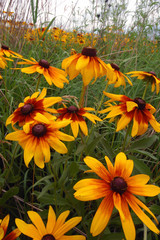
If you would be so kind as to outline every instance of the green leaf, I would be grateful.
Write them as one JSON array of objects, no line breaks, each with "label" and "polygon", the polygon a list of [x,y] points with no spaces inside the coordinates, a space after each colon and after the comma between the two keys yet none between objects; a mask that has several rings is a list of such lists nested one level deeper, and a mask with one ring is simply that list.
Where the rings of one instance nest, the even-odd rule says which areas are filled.
[{"label": "green leaf", "polygon": [[51,26],[54,21],[56,17],[54,17],[50,22],[46,28],[43,34],[40,38],[41,41],[45,36],[48,31],[49,27]]},{"label": "green leaf", "polygon": [[1,197],[0,199],[0,205],[3,206],[6,202],[7,201],[15,195],[17,195],[19,191],[19,188],[17,187],[14,187],[10,188],[7,192],[3,193],[2,199]]},{"label": "green leaf", "polygon": [[131,144],[128,150],[128,151],[132,151],[136,149],[145,149],[149,147],[157,140],[158,140],[158,137],[155,135],[153,135],[153,136],[145,138],[143,138],[133,142],[133,144]]},{"label": "green leaf", "polygon": [[134,162],[135,167],[138,171],[138,172],[149,175],[150,177],[152,175],[150,169],[143,161],[143,159],[138,159],[134,156],[130,155],[128,155],[128,158],[133,160]]}]

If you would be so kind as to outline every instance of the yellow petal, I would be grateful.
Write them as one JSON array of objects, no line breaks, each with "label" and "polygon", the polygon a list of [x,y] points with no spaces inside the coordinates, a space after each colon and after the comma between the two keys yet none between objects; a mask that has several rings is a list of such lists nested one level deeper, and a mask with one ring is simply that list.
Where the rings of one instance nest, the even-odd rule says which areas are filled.
[{"label": "yellow petal", "polygon": [[[136,203],[133,198],[133,200],[132,201],[132,196],[127,196],[126,199],[128,203],[132,209],[135,213],[140,219],[149,229],[157,234],[159,234],[160,232],[156,226],[150,219],[140,208]],[[126,197],[126,194],[125,195]]]},{"label": "yellow petal", "polygon": [[68,150],[65,145],[65,144],[61,142],[58,138],[54,137],[50,137],[50,140],[49,138],[48,142],[53,149],[58,152],[62,154],[64,154],[68,152]]},{"label": "yellow petal", "polygon": [[29,74],[31,74],[35,72],[36,72],[36,64],[35,66],[25,67],[27,68],[22,68],[21,71],[22,72]]},{"label": "yellow petal", "polygon": [[88,130],[87,125],[85,121],[78,121],[80,128],[84,135],[87,136],[88,134]]},{"label": "yellow petal", "polygon": [[112,194],[108,195],[102,200],[102,201],[99,207],[98,208],[96,213],[92,221],[90,231],[93,236],[97,236],[99,234],[104,230],[107,225],[112,213],[114,207],[113,203]]},{"label": "yellow petal", "polygon": [[34,161],[37,166],[42,169],[44,168],[44,156],[42,151],[41,146],[40,144],[37,144],[34,155]]},{"label": "yellow petal", "polygon": [[135,240],[136,236],[136,233],[134,224],[129,210],[128,205],[125,198],[124,198],[122,194],[122,202],[121,200],[123,215],[124,213],[124,219],[121,218],[121,215],[120,217],[122,225],[123,230],[126,238],[126,240]]},{"label": "yellow petal", "polygon": [[77,121],[73,121],[72,120],[71,125],[72,132],[75,138],[78,136],[79,129],[79,125]]},{"label": "yellow petal", "polygon": [[47,144],[47,140],[46,142],[42,137],[40,140],[40,144],[43,154],[45,158],[45,162],[49,162],[50,160],[50,147],[48,143]]},{"label": "yellow petal", "polygon": [[76,217],[72,218],[66,222],[58,229],[57,230],[54,234],[55,239],[59,239],[67,232],[78,224],[82,219],[82,217]]},{"label": "yellow petal", "polygon": [[49,207],[48,218],[46,226],[46,230],[48,234],[51,234],[55,226],[56,222],[56,216],[54,211],[52,207],[50,205]]},{"label": "yellow petal", "polygon": [[138,104],[132,101],[126,101],[127,111],[128,112],[132,111],[135,107],[138,107]]},{"label": "yellow petal", "polygon": [[117,124],[116,132],[117,130],[117,132],[121,130],[127,126],[130,122],[132,120],[132,116],[129,116],[125,114],[123,114],[119,120]]},{"label": "yellow petal", "polygon": [[127,159],[126,155],[122,152],[121,152],[117,154],[115,160],[114,171],[114,175],[117,176],[123,176],[123,173],[126,169],[126,165]]},{"label": "yellow petal", "polygon": [[76,66],[76,70],[79,70],[77,71],[81,70],[87,66],[90,60],[90,57],[88,56],[84,56],[82,55],[78,60]]},{"label": "yellow petal", "polygon": [[27,224],[23,221],[17,218],[16,217],[15,222],[19,230],[25,235],[31,238],[36,239],[41,239],[42,237],[42,236],[35,227],[35,226],[32,225],[34,224]]},{"label": "yellow petal", "polygon": [[27,212],[29,217],[38,230],[38,232],[41,234],[39,235],[45,236],[43,235],[47,234],[47,232],[45,228],[45,226],[40,216],[37,212],[31,211],[29,211]]},{"label": "yellow petal", "polygon": [[149,181],[150,177],[148,175],[142,174],[137,174],[139,175],[131,176],[127,181],[128,185],[131,186],[139,186],[140,185],[141,186],[145,184]]},{"label": "yellow petal", "polygon": [[89,167],[101,178],[108,182],[110,182],[110,175],[109,173],[102,163],[96,159],[92,157],[87,156],[87,157],[84,158],[84,161],[87,165]]},{"label": "yellow petal", "polygon": [[57,220],[55,225],[54,232],[56,232],[64,223],[70,212],[69,210],[62,212],[59,216]]},{"label": "yellow petal", "polygon": [[74,187],[74,189],[78,190],[74,193],[74,197],[79,200],[83,201],[87,201],[94,200],[104,197],[110,193],[110,186],[106,184],[107,183],[103,180],[97,179],[82,179],[84,180],[80,180]]}]

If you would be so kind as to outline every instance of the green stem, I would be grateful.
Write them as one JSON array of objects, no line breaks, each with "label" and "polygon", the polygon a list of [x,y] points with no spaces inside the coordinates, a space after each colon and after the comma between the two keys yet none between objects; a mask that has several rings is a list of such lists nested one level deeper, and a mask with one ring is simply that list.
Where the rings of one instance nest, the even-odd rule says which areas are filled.
[{"label": "green stem", "polygon": [[88,86],[84,86],[84,84],[83,84],[81,92],[79,104],[79,105],[81,109],[84,105],[84,99],[86,91],[86,90]]},{"label": "green stem", "polygon": [[[103,94],[99,105],[96,111],[96,116],[98,112],[102,105],[105,95]],[[106,93],[109,83],[108,82],[108,80],[105,88],[104,90]]]},{"label": "green stem", "polygon": [[129,123],[126,133],[122,147],[122,151],[121,149],[122,153],[124,151],[127,139],[128,136],[130,131],[131,123]]},{"label": "green stem", "polygon": [[144,227],[144,236],[143,240],[147,240],[147,226],[144,224],[143,223]]},{"label": "green stem", "polygon": [[144,99],[146,94],[147,89],[149,84],[149,82],[147,82],[146,86],[143,93],[142,99]]},{"label": "green stem", "polygon": [[39,91],[38,90],[38,89],[40,82],[41,75],[40,73],[37,79],[37,82],[35,92]]}]

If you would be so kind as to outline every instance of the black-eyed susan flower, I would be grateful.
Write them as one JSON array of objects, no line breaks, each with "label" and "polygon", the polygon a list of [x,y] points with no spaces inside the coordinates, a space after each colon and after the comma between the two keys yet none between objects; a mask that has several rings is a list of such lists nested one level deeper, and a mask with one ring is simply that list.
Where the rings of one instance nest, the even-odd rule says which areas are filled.
[{"label": "black-eyed susan flower", "polygon": [[105,113],[109,112],[107,116],[103,119],[109,118],[113,118],[117,116],[121,117],[120,118],[117,123],[117,126],[116,131],[119,131],[123,129],[133,120],[133,124],[131,134],[132,138],[133,137],[137,135],[141,135],[145,133],[147,131],[148,127],[148,123],[151,123],[150,124],[156,132],[160,132],[160,123],[158,123],[153,115],[154,112],[155,114],[156,109],[150,104],[146,103],[143,99],[139,98],[132,99],[124,95],[120,95],[112,94],[104,92],[105,95],[111,99],[107,102],[117,101],[121,102],[119,104],[110,106],[103,110],[99,111],[101,113]]},{"label": "black-eyed susan flower", "polygon": [[18,237],[21,233],[18,228],[15,229],[7,235],[6,235],[9,223],[10,215],[9,217],[9,213],[4,219],[0,219],[0,239],[3,240],[14,240],[18,238]]},{"label": "black-eyed susan flower", "polygon": [[69,106],[70,107],[65,106],[64,108],[60,108],[56,110],[59,115],[57,120],[61,120],[68,119],[72,120],[70,124],[71,126],[72,131],[75,138],[77,137],[79,131],[79,127],[85,136],[89,135],[88,134],[88,130],[87,125],[84,118],[85,117],[87,118],[95,124],[96,123],[95,120],[98,121],[102,121],[100,118],[93,114],[89,113],[89,111],[95,111],[95,109],[89,107],[79,108],[73,105]]},{"label": "black-eyed susan flower", "polygon": [[83,83],[86,86],[90,83],[93,78],[95,78],[96,79],[92,82],[94,83],[98,77],[103,77],[101,76],[107,75],[107,71],[111,71],[105,63],[98,57],[97,58],[96,52],[97,52],[95,48],[88,47],[84,47],[82,50],[82,52],[80,53],[75,54],[67,58],[62,61],[62,68],[65,69],[66,72],[69,76],[70,80],[74,79],[81,72]]},{"label": "black-eyed susan flower", "polygon": [[35,122],[31,124],[28,124],[28,123],[23,126],[23,130],[18,130],[14,132],[10,133],[5,137],[7,140],[18,141],[18,142],[24,150],[24,161],[27,167],[34,156],[34,161],[37,166],[41,168],[44,168],[44,163],[49,162],[50,160],[50,147],[54,149],[56,151],[62,154],[64,154],[68,151],[64,143],[59,140],[66,141],[73,141],[74,137],[66,134],[58,130],[70,124],[70,120],[62,121],[57,122],[53,120],[48,123],[48,121],[39,122]]},{"label": "black-eyed susan flower", "polygon": [[58,102],[62,101],[62,98],[60,97],[49,97],[45,98],[47,92],[48,91],[44,88],[41,93],[39,92],[37,92],[33,93],[31,97],[29,96],[27,96],[24,100],[24,102],[19,104],[18,108],[8,117],[6,121],[6,125],[10,124],[11,122],[13,126],[17,121],[19,124],[19,126],[23,126],[26,123],[32,122],[35,120],[40,121],[44,119],[45,118],[46,120],[52,118],[52,115],[47,112],[52,112],[52,108],[48,108]]},{"label": "black-eyed susan flower", "polygon": [[74,185],[74,189],[77,191],[74,194],[75,198],[81,201],[85,201],[96,200],[102,198],[103,199],[94,216],[91,225],[90,231],[93,236],[97,236],[99,234],[104,230],[108,223],[111,217],[114,206],[118,210],[124,233],[127,240],[135,240],[136,236],[135,228],[129,209],[128,204],[131,208],[140,219],[149,229],[159,235],[160,232],[156,226],[151,220],[144,212],[143,209],[149,213],[154,219],[158,223],[157,219],[147,206],[140,201],[135,195],[152,197],[157,195],[160,193],[160,189],[158,186],[147,184],[149,180],[149,176],[142,174],[131,176],[134,164],[132,160],[127,159],[126,155],[122,152],[116,155],[114,167],[111,162],[106,155],[105,158],[107,164],[108,170],[105,167],[101,162],[96,159],[92,157],[87,156],[84,161],[91,170],[98,175],[99,179],[90,178],[81,180]]},{"label": "black-eyed susan flower", "polygon": [[63,70],[50,66],[50,63],[44,59],[42,59],[38,62],[33,58],[30,59],[32,60],[24,59],[23,58],[21,59],[25,61],[23,62],[18,62],[18,64],[27,64],[32,66],[21,68],[21,71],[25,73],[30,74],[37,72],[40,74],[44,74],[43,75],[50,86],[51,84],[52,86],[52,82],[56,87],[61,88],[65,87],[64,86],[64,83],[69,83],[69,81],[65,78],[66,74]]},{"label": "black-eyed susan flower", "polygon": [[142,79],[144,81],[148,83],[151,83],[152,88],[151,89],[152,93],[155,89],[156,86],[156,91],[157,95],[159,92],[160,82],[160,77],[159,79],[153,71],[148,72],[142,71],[133,71],[131,72],[126,73],[128,74],[132,74],[131,77],[137,77],[138,79]]},{"label": "black-eyed susan flower", "polygon": [[23,56],[11,50],[10,49],[9,47],[5,45],[1,45],[0,53],[1,53],[6,56],[9,57],[14,57],[18,58],[16,57],[20,58]]},{"label": "black-eyed susan flower", "polygon": [[132,86],[132,83],[128,77],[118,70],[120,70],[120,68],[117,64],[113,63],[110,64],[107,64],[108,68],[112,69],[110,70],[112,71],[108,71],[107,76],[108,80],[108,84],[114,84],[114,87],[118,87],[122,85],[125,87],[126,87],[126,83],[125,81],[126,79],[131,86]]},{"label": "black-eyed susan flower", "polygon": [[50,206],[49,208],[47,224],[45,226],[42,219],[39,214],[33,211],[29,211],[27,212],[29,217],[33,224],[28,224],[26,223],[22,220],[17,218],[15,221],[17,226],[22,233],[27,236],[35,240],[86,240],[85,236],[80,235],[76,235],[70,236],[72,235],[66,235],[66,233],[78,224],[82,219],[82,217],[74,217],[66,221],[66,219],[68,216],[70,212],[69,210],[62,212],[56,220],[56,215],[52,207]]}]

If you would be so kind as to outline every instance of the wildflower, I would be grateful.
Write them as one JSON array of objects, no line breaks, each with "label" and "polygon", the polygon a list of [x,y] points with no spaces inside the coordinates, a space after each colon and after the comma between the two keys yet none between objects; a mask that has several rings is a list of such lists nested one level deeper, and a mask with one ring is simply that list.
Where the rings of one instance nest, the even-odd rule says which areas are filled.
[{"label": "wildflower", "polygon": [[21,233],[18,228],[15,229],[6,236],[5,237],[7,230],[8,226],[10,217],[9,214],[2,220],[0,218],[0,239],[3,240],[14,240],[18,238],[18,237]]},{"label": "wildflower", "polygon": [[87,125],[84,119],[85,116],[87,118],[95,124],[96,123],[95,120],[98,121],[102,121],[100,118],[95,115],[88,112],[89,111],[94,111],[94,108],[87,107],[81,108],[79,108],[73,105],[70,106],[69,107],[65,106],[64,108],[60,108],[56,110],[59,114],[58,119],[59,120],[69,119],[72,120],[70,124],[71,126],[72,131],[75,138],[77,137],[79,131],[79,127],[85,136],[88,135],[88,130]]},{"label": "wildflower", "polygon": [[157,219],[147,206],[142,203],[139,199],[134,196],[135,194],[141,196],[150,196],[150,197],[158,195],[160,192],[160,188],[154,185],[146,185],[149,180],[149,176],[142,174],[130,176],[132,172],[134,164],[132,160],[127,159],[126,155],[122,152],[116,155],[114,167],[111,162],[106,155],[105,158],[107,164],[108,170],[105,167],[101,162],[94,158],[89,156],[85,157],[84,161],[91,170],[91,171],[96,173],[100,179],[96,179],[90,178],[81,180],[74,185],[74,189],[77,191],[74,194],[75,198],[81,201],[87,201],[99,199],[104,198],[101,203],[96,213],[93,218],[91,225],[90,231],[93,236],[97,236],[99,234],[104,230],[107,225],[112,213],[114,207],[118,210],[124,233],[127,240],[135,240],[136,235],[135,228],[129,209],[128,204],[135,213],[146,226],[155,233],[159,234],[160,232],[156,226],[147,215],[143,212],[141,208],[147,211],[155,220],[158,223]]},{"label": "wildflower", "polygon": [[116,131],[119,131],[126,127],[133,119],[133,123],[131,135],[133,137],[137,135],[141,135],[145,133],[147,131],[148,127],[148,123],[151,123],[150,124],[156,132],[160,132],[160,125],[156,120],[153,114],[156,110],[151,104],[146,103],[143,99],[139,98],[132,99],[124,95],[120,95],[112,94],[104,92],[104,94],[108,97],[112,99],[107,102],[117,101],[121,102],[120,103],[116,105],[112,105],[105,109],[101,111],[98,112],[100,113],[104,113],[109,112],[107,116],[103,119],[110,118],[112,118],[120,115],[120,118],[117,123],[117,127]]},{"label": "wildflower", "polygon": [[21,59],[25,61],[23,62],[18,62],[18,64],[28,64],[32,66],[26,67],[21,69],[21,71],[25,73],[30,74],[37,72],[40,74],[44,74],[43,75],[50,86],[51,84],[52,86],[52,82],[56,87],[61,88],[63,88],[64,84],[64,82],[69,83],[65,76],[66,74],[63,70],[50,66],[50,63],[47,61],[43,59],[42,59],[38,62],[33,58],[30,59],[32,60],[23,59]]},{"label": "wildflower", "polygon": [[52,112],[52,109],[50,108],[49,107],[58,102],[62,101],[62,98],[60,97],[49,97],[45,98],[47,92],[48,91],[44,88],[41,93],[39,92],[35,92],[31,97],[27,96],[24,100],[24,102],[19,104],[18,108],[8,117],[6,121],[6,125],[10,124],[11,122],[13,126],[16,122],[19,122],[19,126],[23,126],[26,123],[32,122],[35,120],[40,121],[44,119],[45,118],[47,122],[47,119],[52,118],[52,115],[47,112]]},{"label": "wildflower", "polygon": [[9,49],[9,47],[5,45],[1,45],[0,53],[1,53],[6,56],[8,57],[12,56],[10,57],[16,57],[20,58],[23,56]]},{"label": "wildflower", "polygon": [[74,217],[69,220],[65,222],[65,221],[68,216],[70,212],[69,210],[62,212],[56,220],[56,216],[54,211],[52,207],[50,205],[49,207],[48,218],[46,226],[44,224],[39,214],[33,211],[28,211],[27,213],[33,224],[28,224],[26,223],[22,220],[17,218],[15,221],[17,226],[22,233],[33,239],[40,240],[62,240],[69,239],[74,240],[74,239],[79,240],[83,240],[87,239],[84,236],[80,235],[75,235],[73,236],[63,235],[77,225],[82,219],[82,217]]},{"label": "wildflower", "polygon": [[82,52],[80,53],[75,54],[63,60],[62,64],[62,68],[65,69],[65,70],[69,76],[70,80],[74,79],[81,72],[83,83],[86,87],[94,77],[95,79],[92,84],[96,81],[97,77],[101,77],[105,75],[106,75],[107,71],[111,71],[110,70],[107,65],[101,59],[97,57],[95,48],[88,47],[84,47],[82,50]]},{"label": "wildflower", "polygon": [[150,82],[152,87],[151,91],[153,92],[155,89],[155,85],[156,87],[156,93],[158,94],[159,92],[160,80],[153,71],[148,72],[142,71],[133,71],[131,72],[126,73],[128,74],[132,74],[131,77],[138,77],[138,79],[143,79],[141,80],[148,82],[149,84]]},{"label": "wildflower", "polygon": [[73,141],[74,137],[71,136],[59,131],[59,129],[66,126],[70,124],[70,120],[56,122],[58,121],[53,121],[47,122],[48,121],[35,122],[31,124],[26,124],[23,126],[23,130],[18,130],[14,132],[10,133],[5,137],[7,140],[18,141],[18,142],[24,150],[24,161],[27,167],[33,157],[34,157],[34,161],[37,166],[41,168],[44,168],[44,163],[49,162],[50,160],[50,147],[54,149],[56,151],[62,154],[64,154],[68,151],[64,143],[63,143],[59,140],[68,141]]},{"label": "wildflower", "polygon": [[114,87],[118,87],[122,85],[125,87],[126,85],[125,80],[125,78],[132,87],[132,83],[127,76],[126,76],[121,72],[119,71],[120,69],[118,65],[114,63],[110,63],[112,64],[107,64],[107,65],[111,70],[112,71],[108,71],[107,78],[109,79],[108,83],[110,84],[114,84]]}]

